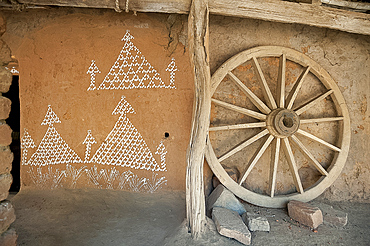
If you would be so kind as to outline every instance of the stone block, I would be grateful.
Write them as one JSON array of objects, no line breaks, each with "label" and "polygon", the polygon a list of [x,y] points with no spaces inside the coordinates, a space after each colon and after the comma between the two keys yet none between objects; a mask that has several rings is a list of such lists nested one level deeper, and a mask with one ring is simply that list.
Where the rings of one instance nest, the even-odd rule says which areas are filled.
[{"label": "stone block", "polygon": [[207,200],[207,214],[210,215],[212,208],[217,207],[221,207],[235,211],[239,214],[241,215],[247,211],[245,209],[241,202],[234,196],[235,195],[222,185],[220,183],[220,185],[216,187],[210,195]]},{"label": "stone block", "polygon": [[323,223],[332,227],[336,227],[339,228],[343,227],[347,224],[348,220],[348,214],[345,212],[335,209],[330,205],[322,203],[315,203],[315,206],[318,206],[321,210],[323,214]]},{"label": "stone block", "polygon": [[268,221],[267,218],[262,216],[258,214],[248,212],[243,214],[242,218],[244,222],[248,227],[250,231],[262,231],[269,232],[270,230],[270,226]]},{"label": "stone block", "polygon": [[9,116],[11,109],[11,100],[8,98],[1,96],[0,97],[0,120],[3,119],[7,119]]},{"label": "stone block", "polygon": [[4,68],[6,67],[0,66],[0,93],[4,93],[8,92],[10,87],[12,83],[12,73],[8,70]]},{"label": "stone block", "polygon": [[9,125],[5,124],[1,124],[0,127],[0,146],[7,146],[11,144],[12,140],[12,138],[11,133],[12,135],[12,130]]},{"label": "stone block", "polygon": [[288,213],[291,218],[299,222],[304,225],[308,226],[314,229],[315,229],[320,225],[323,223],[323,216],[321,211],[319,208],[303,202],[293,200],[288,203]]},{"label": "stone block", "polygon": [[213,188],[215,188],[219,185],[221,184],[219,180],[216,176],[213,176],[212,181]]},{"label": "stone block", "polygon": [[12,183],[12,175],[8,173],[0,175],[0,201],[5,200],[8,196],[10,187]]},{"label": "stone block", "polygon": [[12,168],[12,164],[14,157],[14,155],[13,154],[8,146],[0,146],[0,174],[9,173],[11,173],[10,172]]},{"label": "stone block", "polygon": [[6,22],[5,18],[1,12],[0,14],[0,36],[1,36],[5,33],[6,29]]},{"label": "stone block", "polygon": [[11,55],[11,51],[9,47],[4,41],[0,39],[0,65],[4,66],[8,64],[12,61]]},{"label": "stone block", "polygon": [[251,241],[251,234],[247,227],[243,222],[241,218],[237,212],[225,208],[217,207],[212,208],[212,218],[216,226],[218,232],[225,237],[232,238],[246,245],[250,245]]},{"label": "stone block", "polygon": [[10,201],[3,201],[1,202],[0,203],[0,234],[1,234],[6,231],[9,227],[15,220],[15,213],[14,208],[11,203]]},{"label": "stone block", "polygon": [[9,246],[16,246],[17,238],[16,230],[14,228],[10,228],[2,234],[0,236],[0,245]]}]

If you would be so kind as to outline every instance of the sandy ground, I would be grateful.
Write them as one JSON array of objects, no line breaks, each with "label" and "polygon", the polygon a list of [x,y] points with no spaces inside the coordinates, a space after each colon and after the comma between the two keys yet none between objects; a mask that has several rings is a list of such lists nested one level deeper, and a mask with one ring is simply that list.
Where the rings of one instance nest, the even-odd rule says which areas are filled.
[{"label": "sandy ground", "polygon": [[[185,209],[185,192],[163,192],[152,194],[145,194],[107,190],[60,190],[46,191],[24,190],[11,198],[16,210],[17,218],[13,225],[18,233],[18,245],[87,245],[91,246],[100,245],[164,245],[168,246],[177,245],[181,246],[216,245],[242,245],[236,241],[220,236],[215,229],[212,221],[208,221],[205,234],[197,240],[193,240],[184,225]],[[315,232],[290,220],[285,209],[268,209],[245,204],[247,209],[265,215],[269,220],[271,227],[271,233],[259,232],[252,234],[252,245],[357,245],[370,245],[370,204],[341,202],[343,203],[331,203],[334,207],[348,213],[349,223],[343,228],[338,229],[323,224]]]}]

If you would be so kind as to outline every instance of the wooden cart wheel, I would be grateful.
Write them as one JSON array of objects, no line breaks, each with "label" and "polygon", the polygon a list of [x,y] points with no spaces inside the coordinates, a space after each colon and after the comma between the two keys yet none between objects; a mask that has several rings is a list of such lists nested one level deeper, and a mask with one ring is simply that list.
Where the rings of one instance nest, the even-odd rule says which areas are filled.
[{"label": "wooden cart wheel", "polygon": [[[317,63],[305,55],[292,49],[274,46],[264,46],[250,49],[237,54],[222,65],[213,75],[211,81],[212,106],[209,139],[205,152],[207,161],[215,175],[229,190],[242,199],[253,204],[266,207],[284,207],[289,200],[310,201],[318,196],[336,180],[344,166],[348,154],[350,139],[350,125],[348,111],[343,97],[337,85],[327,72]],[[240,175],[235,178],[229,176],[228,169],[232,169]]]}]

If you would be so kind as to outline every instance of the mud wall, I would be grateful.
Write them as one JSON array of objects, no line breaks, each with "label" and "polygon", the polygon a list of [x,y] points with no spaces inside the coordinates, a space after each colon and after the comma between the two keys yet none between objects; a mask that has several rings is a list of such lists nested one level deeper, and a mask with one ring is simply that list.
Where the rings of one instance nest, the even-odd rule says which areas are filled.
[{"label": "mud wall", "polygon": [[57,10],[25,11],[21,13],[7,13],[8,29],[5,38],[10,45],[19,65],[21,116],[22,161],[21,168],[22,187],[51,188],[65,187],[70,188],[90,187],[151,192],[161,189],[185,189],[185,155],[189,137],[193,96],[193,86],[188,56],[185,47],[180,41],[183,21],[175,16],[138,14],[137,16],[109,11],[74,9],[59,9]]},{"label": "mud wall", "polygon": [[[244,50],[258,46],[271,45],[283,46],[294,49],[305,54],[318,63],[331,75],[339,87],[345,99],[349,111],[351,123],[351,143],[348,158],[342,173],[330,188],[325,191],[322,197],[332,200],[346,200],[369,201],[370,195],[370,182],[368,178],[370,173],[369,158],[370,123],[369,106],[367,101],[370,95],[370,69],[370,44],[368,36],[357,35],[326,29],[294,24],[282,24],[249,19],[244,19],[216,16],[210,16],[210,49],[211,73],[215,72],[218,67],[231,57]],[[331,129],[327,126],[321,127],[317,125],[316,132],[325,138],[336,137],[328,135]],[[291,71],[291,79],[295,80],[299,74],[294,75],[295,68],[287,63],[287,71]],[[228,94],[230,100],[238,100],[239,93]],[[260,183],[260,176],[256,175],[250,182],[255,183]],[[266,78],[274,77],[273,72],[264,71]],[[245,163],[245,159],[236,157],[236,162]],[[265,63],[274,63],[278,65],[278,61],[265,61]],[[325,153],[319,161],[325,162]],[[213,107],[212,118],[217,113]],[[287,91],[291,82],[287,81]],[[269,173],[262,168],[261,173]],[[247,63],[244,68],[250,68]],[[264,62],[260,61],[262,68]],[[227,92],[221,90],[221,94]],[[317,146],[318,150],[323,147]],[[233,137],[238,138],[239,134]],[[207,186],[211,186],[210,181]],[[276,69],[275,78],[277,73]]]},{"label": "mud wall", "polygon": [[[3,35],[20,64],[21,134],[28,146],[22,156],[26,158],[22,166],[22,186],[53,188],[57,186],[72,187],[124,188],[133,190],[162,188],[169,189],[185,189],[185,155],[190,129],[193,91],[186,44],[186,16],[147,14],[140,13],[136,16],[104,10],[64,9],[36,10],[19,13],[5,13],[8,23],[8,31]],[[351,121],[351,145],[346,164],[339,178],[322,196],[331,200],[346,200],[369,201],[370,182],[367,177],[369,173],[369,108],[367,101],[370,92],[369,83],[369,38],[365,36],[294,24],[282,24],[255,20],[216,16],[210,16],[210,57],[211,73],[232,56],[244,50],[263,45],[277,45],[294,49],[307,55],[321,65],[336,81],[346,101]],[[118,78],[122,82],[122,74],[130,74],[119,55],[137,54],[137,49],[160,76],[151,70],[150,76],[156,86],[149,86],[150,79],[146,80],[145,88],[129,88],[130,84],[121,85],[105,81],[106,76],[112,76],[115,62],[118,69]],[[150,158],[143,162],[154,164],[147,170],[140,169],[143,164],[134,163],[131,158],[125,161],[133,166],[120,166],[120,156],[129,154],[115,136],[123,131],[120,127],[127,126],[129,120],[133,130],[145,143],[142,153],[152,153],[155,162]],[[50,142],[51,135],[65,142],[73,152],[67,151],[77,162],[73,163],[43,163],[42,154],[46,145],[35,155],[43,139]],[[293,75],[287,82],[287,90],[299,75],[299,68],[288,63],[289,72]],[[335,141],[336,135],[325,132],[332,127],[318,127],[314,130],[331,141]],[[212,171],[205,169],[206,193],[212,190]],[[307,172],[304,165],[300,175],[305,176],[310,184],[313,173]],[[249,182],[259,184],[260,175],[252,176]],[[326,151],[318,161],[330,159],[330,152]],[[224,95],[236,101],[239,94],[231,95],[225,90]],[[145,75],[136,69],[130,76],[138,75],[140,80]],[[260,63],[277,65],[276,61],[265,60]],[[265,76],[273,80],[276,76],[274,71]],[[269,171],[258,167],[258,172],[266,175]],[[212,118],[218,117],[213,107]],[[113,154],[108,150],[114,150],[122,154]],[[239,118],[235,123],[241,123],[245,119]],[[55,134],[47,135],[48,129]],[[127,29],[129,33],[122,41]],[[139,86],[138,79],[133,85]],[[319,145],[317,153],[323,149]],[[90,142],[91,149],[86,146]]]}]

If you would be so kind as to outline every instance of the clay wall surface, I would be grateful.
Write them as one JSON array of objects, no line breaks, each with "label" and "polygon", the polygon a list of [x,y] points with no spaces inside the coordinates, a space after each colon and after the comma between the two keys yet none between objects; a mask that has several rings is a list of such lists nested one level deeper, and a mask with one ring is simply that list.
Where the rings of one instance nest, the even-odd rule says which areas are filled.
[{"label": "clay wall surface", "polygon": [[[326,29],[294,24],[283,24],[249,19],[245,19],[217,16],[210,16],[210,57],[211,73],[215,72],[223,63],[233,56],[244,50],[259,46],[275,45],[291,48],[306,55],[321,65],[330,75],[334,79],[343,95],[349,111],[351,130],[351,141],[348,158],[341,174],[331,187],[323,193],[323,197],[333,200],[369,201],[370,195],[370,182],[368,178],[370,171],[369,159],[370,123],[369,105],[367,101],[370,95],[370,40],[368,36],[359,35]],[[270,153],[268,149],[267,152],[256,165],[257,173],[251,173],[249,184],[260,184],[264,189],[268,187],[267,180],[261,181],[262,174],[269,175],[265,168],[270,168],[267,163],[270,158]],[[331,131],[338,126],[322,123],[310,126],[308,130],[329,142],[335,143],[338,137]],[[306,141],[305,144],[310,147],[312,153],[318,154],[317,159],[324,164],[326,159],[330,159],[332,151],[311,141]],[[291,85],[297,78],[301,71],[292,63],[287,62],[286,85],[287,92],[291,89]],[[267,65],[276,65],[276,70],[272,71],[268,69],[263,71],[265,76],[267,80],[277,81],[277,68],[279,60],[259,60],[262,70]],[[218,95],[237,104],[240,98],[246,98],[242,92],[232,89],[232,93],[226,89],[221,88]],[[237,139],[235,143],[228,142],[222,134],[218,136],[220,140],[225,140],[225,145],[219,144],[220,153],[225,152],[233,147],[238,142],[245,140],[238,134],[231,134],[231,139]],[[247,70],[251,68],[251,64],[245,64],[237,70],[233,70],[245,81],[255,79]],[[314,179],[306,169],[311,164],[304,164],[299,171],[301,179]],[[223,123],[216,121],[224,116],[213,107],[211,113],[211,120],[216,120],[215,125]],[[330,99],[323,103],[316,109],[323,112],[323,116],[331,114],[326,109],[330,103]],[[291,182],[288,186],[282,182],[288,180],[280,180],[277,184],[277,190],[282,189],[288,190],[295,186]],[[302,89],[309,93],[317,88],[310,80],[306,85],[302,84]],[[247,164],[242,155],[236,156],[232,162]],[[242,117],[234,115],[235,123],[245,123]],[[297,160],[305,160],[297,150],[294,154]],[[249,87],[258,95],[258,88]],[[289,172],[285,162],[281,167],[286,168],[285,173]],[[275,93],[275,87],[272,85],[272,92]],[[243,78],[243,70],[247,72],[244,76]],[[302,142],[304,137],[299,136]],[[231,115],[227,114],[225,119]]]},{"label": "clay wall surface", "polygon": [[[5,38],[10,44],[13,53],[19,64],[21,119],[22,163],[21,173],[22,187],[51,188],[63,187],[70,188],[91,187],[121,189],[152,192],[161,189],[185,189],[185,155],[189,139],[193,93],[193,85],[188,55],[179,39],[183,21],[175,16],[157,15],[115,13],[114,11],[71,9],[25,11],[21,13],[7,13],[8,29]],[[171,30],[174,37],[170,43]]]},{"label": "clay wall surface", "polygon": [[[186,44],[186,16],[147,14],[140,13],[136,16],[104,10],[59,9],[55,10],[36,10],[20,13],[7,13],[8,29],[3,38],[10,46],[20,65],[21,137],[25,136],[24,127],[35,142],[35,148],[27,148],[27,157],[30,161],[48,128],[48,123],[42,124],[49,104],[62,123],[52,124],[63,139],[82,161],[67,167],[67,163],[41,166],[31,164],[22,166],[23,186],[42,187],[46,181],[36,181],[49,178],[47,187],[52,187],[61,178],[60,185],[67,187],[82,187],[87,186],[107,188],[123,187],[130,189],[143,185],[143,176],[149,180],[155,175],[157,181],[167,181],[167,185],[159,185],[165,189],[185,189],[186,150],[190,131],[191,113],[193,98],[193,85]],[[368,144],[370,132],[369,107],[367,101],[370,92],[369,73],[370,42],[368,36],[350,34],[343,32],[294,24],[283,24],[255,20],[216,16],[210,16],[210,64],[212,73],[229,58],[244,50],[263,45],[274,45],[288,47],[303,53],[321,65],[336,82],[346,101],[351,121],[351,145],[345,167],[339,177],[323,196],[331,200],[369,201],[370,183],[367,177],[370,173]],[[162,140],[166,150],[165,161],[167,171],[141,171],[134,168],[106,165],[93,162],[85,162],[86,147],[83,143],[89,130],[97,143],[91,145],[91,158],[97,150],[114,128],[120,114],[111,114],[123,96],[135,111],[126,115],[145,141],[157,164],[161,167],[161,154],[155,154],[159,144]],[[176,89],[155,88],[143,89],[103,89],[87,90],[91,85],[91,74],[86,73],[93,59],[101,72],[94,75],[96,87],[100,85],[116,60],[125,43],[122,39],[128,29],[135,39],[127,39],[135,45],[159,74],[166,86],[171,82],[170,72],[165,70],[174,58],[177,66],[174,83]],[[261,179],[268,175],[269,149],[257,165],[248,182],[257,185],[254,190],[265,192],[267,181]],[[329,142],[335,143],[338,137],[335,131],[338,127],[335,122],[328,125],[315,125],[308,129]],[[309,170],[310,164],[297,152],[293,152],[299,163],[299,173],[304,181],[303,186],[312,185],[318,174]],[[304,142],[317,157],[318,161],[324,165],[333,158],[333,152],[310,141]],[[226,119],[233,123],[245,123],[245,118],[229,113],[223,114],[213,106],[210,120]],[[292,63],[287,63],[287,91],[291,88],[303,68]],[[218,135],[220,142],[219,149],[221,153],[241,141],[245,135],[236,133],[230,143],[226,135]],[[239,92],[230,93],[226,88],[219,91],[220,95],[236,103],[246,97]],[[288,179],[278,179],[277,190],[289,192],[294,191],[294,184]],[[311,77],[304,90],[308,96],[297,100],[303,102],[314,89],[325,90],[315,85],[315,78]],[[240,70],[240,75],[255,81],[254,75],[248,73],[251,64],[246,64]],[[205,169],[206,192],[211,191],[212,171]],[[318,106],[318,111],[330,113],[331,101],[327,100]],[[267,80],[276,81],[276,70],[264,70]],[[260,60],[262,70],[269,65],[276,66],[278,60]],[[245,163],[245,156],[236,156],[235,163]],[[283,173],[289,173],[286,163],[282,163]],[[131,171],[139,178],[133,179],[127,171]],[[259,94],[261,90],[257,87],[253,89]],[[165,132],[169,133],[169,137],[165,138]],[[63,177],[62,171],[69,175]],[[246,151],[248,156],[254,153]]]}]

